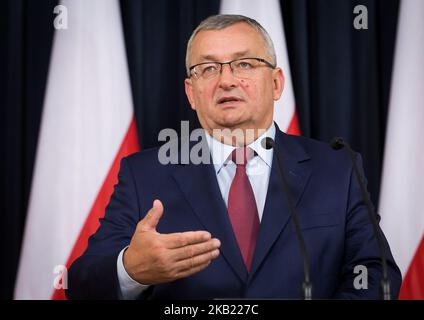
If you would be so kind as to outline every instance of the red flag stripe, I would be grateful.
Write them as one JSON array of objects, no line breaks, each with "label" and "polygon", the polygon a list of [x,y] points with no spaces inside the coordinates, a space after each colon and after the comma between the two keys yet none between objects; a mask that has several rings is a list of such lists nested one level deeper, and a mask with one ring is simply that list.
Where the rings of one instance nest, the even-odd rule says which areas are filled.
[{"label": "red flag stripe", "polygon": [[301,133],[299,124],[296,111],[294,113],[291,120],[287,130],[288,135],[289,134],[296,135],[300,135]]},{"label": "red flag stripe", "polygon": [[[138,142],[137,133],[134,117],[133,118],[118,152],[106,177],[94,203],[90,211],[79,235],[66,264],[67,268],[84,252],[88,244],[88,238],[96,231],[99,226],[99,219],[103,217],[105,212],[105,209],[113,192],[113,188],[116,183],[121,159],[126,156],[139,150],[139,146]],[[52,297],[53,300],[67,300],[63,289],[59,290],[54,290]]]},{"label": "red flag stripe", "polygon": [[422,274],[424,269],[424,236],[423,236],[416,252],[408,270],[403,281],[399,297],[399,299],[404,300],[408,300],[415,299],[419,300],[424,299],[424,278]]}]

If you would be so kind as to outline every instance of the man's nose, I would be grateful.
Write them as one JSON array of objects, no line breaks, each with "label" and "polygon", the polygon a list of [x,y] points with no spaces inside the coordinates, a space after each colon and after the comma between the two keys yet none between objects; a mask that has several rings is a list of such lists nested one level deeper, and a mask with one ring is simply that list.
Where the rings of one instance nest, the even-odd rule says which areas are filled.
[{"label": "man's nose", "polygon": [[238,84],[238,82],[234,75],[232,70],[229,64],[223,64],[221,70],[219,77],[219,86],[224,89],[229,88],[236,87]]}]

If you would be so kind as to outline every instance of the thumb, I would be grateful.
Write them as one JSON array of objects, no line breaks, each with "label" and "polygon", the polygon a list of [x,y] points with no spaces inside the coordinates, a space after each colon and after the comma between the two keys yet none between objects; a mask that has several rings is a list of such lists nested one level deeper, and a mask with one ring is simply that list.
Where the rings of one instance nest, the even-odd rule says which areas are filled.
[{"label": "thumb", "polygon": [[149,210],[145,217],[140,221],[139,226],[141,232],[156,230],[156,227],[159,221],[162,216],[164,209],[163,205],[161,201],[156,199],[153,203],[153,207]]}]

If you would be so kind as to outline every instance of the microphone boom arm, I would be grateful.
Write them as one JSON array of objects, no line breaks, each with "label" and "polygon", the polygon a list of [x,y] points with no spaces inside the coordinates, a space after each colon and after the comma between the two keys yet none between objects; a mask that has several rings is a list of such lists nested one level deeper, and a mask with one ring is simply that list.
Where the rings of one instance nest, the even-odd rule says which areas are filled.
[{"label": "microphone boom arm", "polygon": [[262,140],[262,145],[267,149],[275,148],[275,153],[277,160],[277,164],[283,185],[283,187],[289,209],[295,229],[295,231],[300,247],[301,253],[303,258],[304,280],[302,288],[305,300],[312,300],[312,285],[310,280],[309,265],[309,260],[304,239],[300,229],[300,225],[295,207],[292,200],[287,181],[283,168],[282,161],[280,156],[280,152],[279,148],[272,138],[267,137]]},{"label": "microphone boom arm", "polygon": [[374,210],[370,200],[369,195],[365,187],[365,183],[356,163],[356,158],[354,153],[349,144],[340,137],[332,139],[331,146],[333,149],[338,150],[345,146],[351,160],[353,168],[354,173],[357,178],[361,192],[362,198],[364,199],[367,209],[368,215],[372,225],[373,229],[378,245],[381,257],[382,270],[383,276],[381,281],[382,293],[384,300],[391,300],[390,286],[390,282],[388,278],[388,274],[387,261],[383,242],[382,238]]}]

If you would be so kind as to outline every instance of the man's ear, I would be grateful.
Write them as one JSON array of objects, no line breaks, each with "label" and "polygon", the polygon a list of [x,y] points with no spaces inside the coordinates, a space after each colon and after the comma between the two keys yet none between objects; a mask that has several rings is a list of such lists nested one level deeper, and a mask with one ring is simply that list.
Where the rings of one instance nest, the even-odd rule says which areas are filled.
[{"label": "man's ear", "polygon": [[273,70],[273,79],[274,101],[275,101],[279,100],[284,89],[285,79],[284,74],[281,68],[275,68],[277,69]]},{"label": "man's ear", "polygon": [[196,110],[195,104],[194,101],[194,97],[192,80],[190,78],[186,78],[184,82],[185,86],[185,92],[192,109],[195,110]]}]

